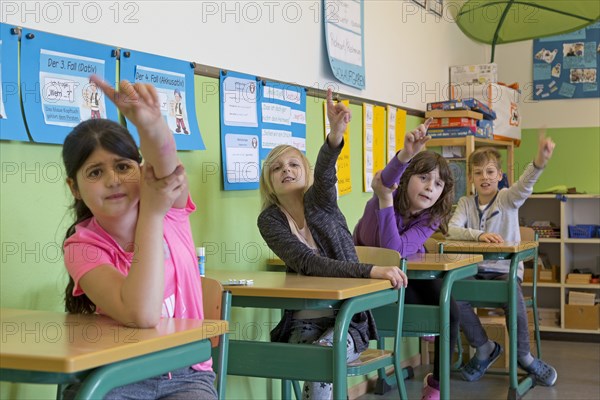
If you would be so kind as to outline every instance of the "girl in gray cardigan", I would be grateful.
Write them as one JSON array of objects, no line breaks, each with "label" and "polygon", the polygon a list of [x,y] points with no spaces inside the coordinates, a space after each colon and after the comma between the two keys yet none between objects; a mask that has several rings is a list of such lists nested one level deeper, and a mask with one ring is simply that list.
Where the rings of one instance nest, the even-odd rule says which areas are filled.
[{"label": "girl in gray cardigan", "polygon": [[[333,104],[331,89],[327,94],[327,115],[332,129],[320,150],[315,167],[313,184],[308,160],[299,150],[291,146],[281,145],[272,150],[264,163],[260,180],[260,191],[264,207],[257,221],[261,235],[271,250],[285,262],[287,271],[312,276],[370,278],[388,279],[395,288],[406,287],[407,278],[398,266],[377,266],[359,263],[347,223],[337,203],[335,164],[343,146],[343,134],[351,117],[350,110],[340,102]],[[297,343],[313,343],[319,345],[332,346],[335,317],[333,310],[286,310],[283,318],[271,334],[271,341]],[[377,331],[371,312],[362,312],[353,316],[349,329],[347,359],[352,362],[368,347],[369,341],[377,339]],[[332,395],[332,384],[307,382],[303,391],[304,399],[329,399]]]}]

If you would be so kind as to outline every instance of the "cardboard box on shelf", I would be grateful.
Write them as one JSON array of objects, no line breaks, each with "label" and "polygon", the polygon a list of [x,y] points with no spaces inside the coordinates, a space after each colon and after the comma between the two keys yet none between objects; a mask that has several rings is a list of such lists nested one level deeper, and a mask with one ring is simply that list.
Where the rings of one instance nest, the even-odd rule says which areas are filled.
[{"label": "cardboard box on shelf", "polygon": [[600,329],[600,303],[593,306],[576,305],[564,304],[565,314],[565,328],[572,329],[596,330]]},{"label": "cardboard box on shelf", "polygon": [[554,283],[558,283],[559,281],[559,266],[555,265],[552,265],[551,268],[538,268],[538,282]]},{"label": "cardboard box on shelf", "polygon": [[[493,63],[489,63],[487,64],[477,64],[454,66],[450,66],[450,83],[460,85],[464,84],[467,85],[473,85],[475,84],[480,85],[488,83],[496,83],[498,78],[497,68],[497,64]],[[468,95],[463,97],[469,97]]]},{"label": "cardboard box on shelf", "polygon": [[519,110],[520,96],[519,91],[506,86],[495,83],[489,83],[482,85],[473,85],[455,84],[451,83],[450,88],[450,98],[455,99],[460,99],[466,97],[472,97],[477,99],[492,109],[496,114],[496,118],[494,121],[494,139],[512,141],[519,146],[521,138],[521,118]]}]

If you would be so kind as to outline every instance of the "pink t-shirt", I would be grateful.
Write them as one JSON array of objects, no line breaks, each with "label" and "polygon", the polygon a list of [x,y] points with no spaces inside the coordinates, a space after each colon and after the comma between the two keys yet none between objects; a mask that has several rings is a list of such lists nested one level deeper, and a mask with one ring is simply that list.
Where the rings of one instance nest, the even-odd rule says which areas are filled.
[{"label": "pink t-shirt", "polygon": [[[164,230],[163,241],[165,260],[165,287],[162,314],[164,318],[176,317],[174,318],[204,319],[203,310],[201,283],[197,267],[197,260],[188,216],[197,208],[189,196],[186,206],[182,209],[172,208],[168,211],[164,219]],[[73,295],[77,296],[84,293],[79,285],[79,281],[83,275],[99,265],[107,264],[112,265],[124,276],[128,274],[133,256],[132,252],[124,251],[116,241],[97,223],[96,219],[93,217],[80,223],[76,227],[76,232],[66,240],[64,247],[64,259],[66,267],[75,284]],[[195,370],[212,370],[212,359],[192,366]],[[98,309],[98,313],[102,314],[102,310]]]}]

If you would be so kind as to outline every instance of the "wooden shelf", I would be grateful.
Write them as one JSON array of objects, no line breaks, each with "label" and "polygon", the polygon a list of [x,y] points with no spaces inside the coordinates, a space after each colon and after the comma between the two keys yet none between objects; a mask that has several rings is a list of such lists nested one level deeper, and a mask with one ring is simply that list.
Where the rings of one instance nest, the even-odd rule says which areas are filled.
[{"label": "wooden shelf", "polygon": [[[519,215],[527,223],[539,220],[551,221],[554,225],[562,227],[561,238],[552,238],[540,239],[540,253],[546,253],[553,265],[560,265],[560,283],[548,283],[538,282],[538,288],[549,288],[557,290],[538,290],[538,307],[550,306],[555,307],[560,304],[561,327],[541,327],[541,331],[595,334],[600,334],[600,330],[569,329],[564,327],[565,321],[565,305],[568,299],[569,291],[582,289],[591,291],[600,297],[600,284],[566,284],[566,275],[576,268],[585,268],[590,270],[595,274],[600,274],[600,266],[596,260],[600,260],[600,238],[581,239],[568,237],[568,226],[583,223],[600,225],[600,195],[595,194],[589,195],[580,194],[576,195],[565,194],[561,195],[546,194],[538,194],[529,197],[519,211]],[[524,282],[523,287],[529,287],[533,285],[529,282]]]}]

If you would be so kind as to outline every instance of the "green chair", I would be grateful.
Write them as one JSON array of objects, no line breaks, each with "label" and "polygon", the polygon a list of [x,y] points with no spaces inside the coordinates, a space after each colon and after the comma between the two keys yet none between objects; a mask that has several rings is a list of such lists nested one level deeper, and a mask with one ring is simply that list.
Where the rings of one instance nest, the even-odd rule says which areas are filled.
[{"label": "green chair", "polygon": [[[204,314],[204,319],[210,319],[230,321],[232,296],[230,291],[225,290],[219,281],[205,277],[201,277],[202,286]],[[225,400],[228,353],[228,347],[229,341],[228,334],[211,338],[213,365],[213,369],[217,375],[216,385],[219,400]]]},{"label": "green chair", "polygon": [[[400,289],[399,294],[399,300],[396,304],[371,310],[375,319],[380,337],[377,344],[377,349],[369,349],[362,353],[358,360],[348,364],[348,375],[362,375],[374,370],[378,370],[378,382],[375,392],[382,395],[388,386],[392,386],[393,379],[387,376],[386,366],[393,366],[395,379],[401,399],[408,399],[403,379],[412,375],[412,369],[403,370],[401,366],[401,340],[403,335],[402,330],[404,307],[404,289]],[[381,266],[401,266],[402,271],[406,272],[406,264],[397,251],[383,248],[362,246],[355,246],[357,253],[360,262]],[[393,351],[384,350],[384,341],[387,336],[393,338]]]}]

